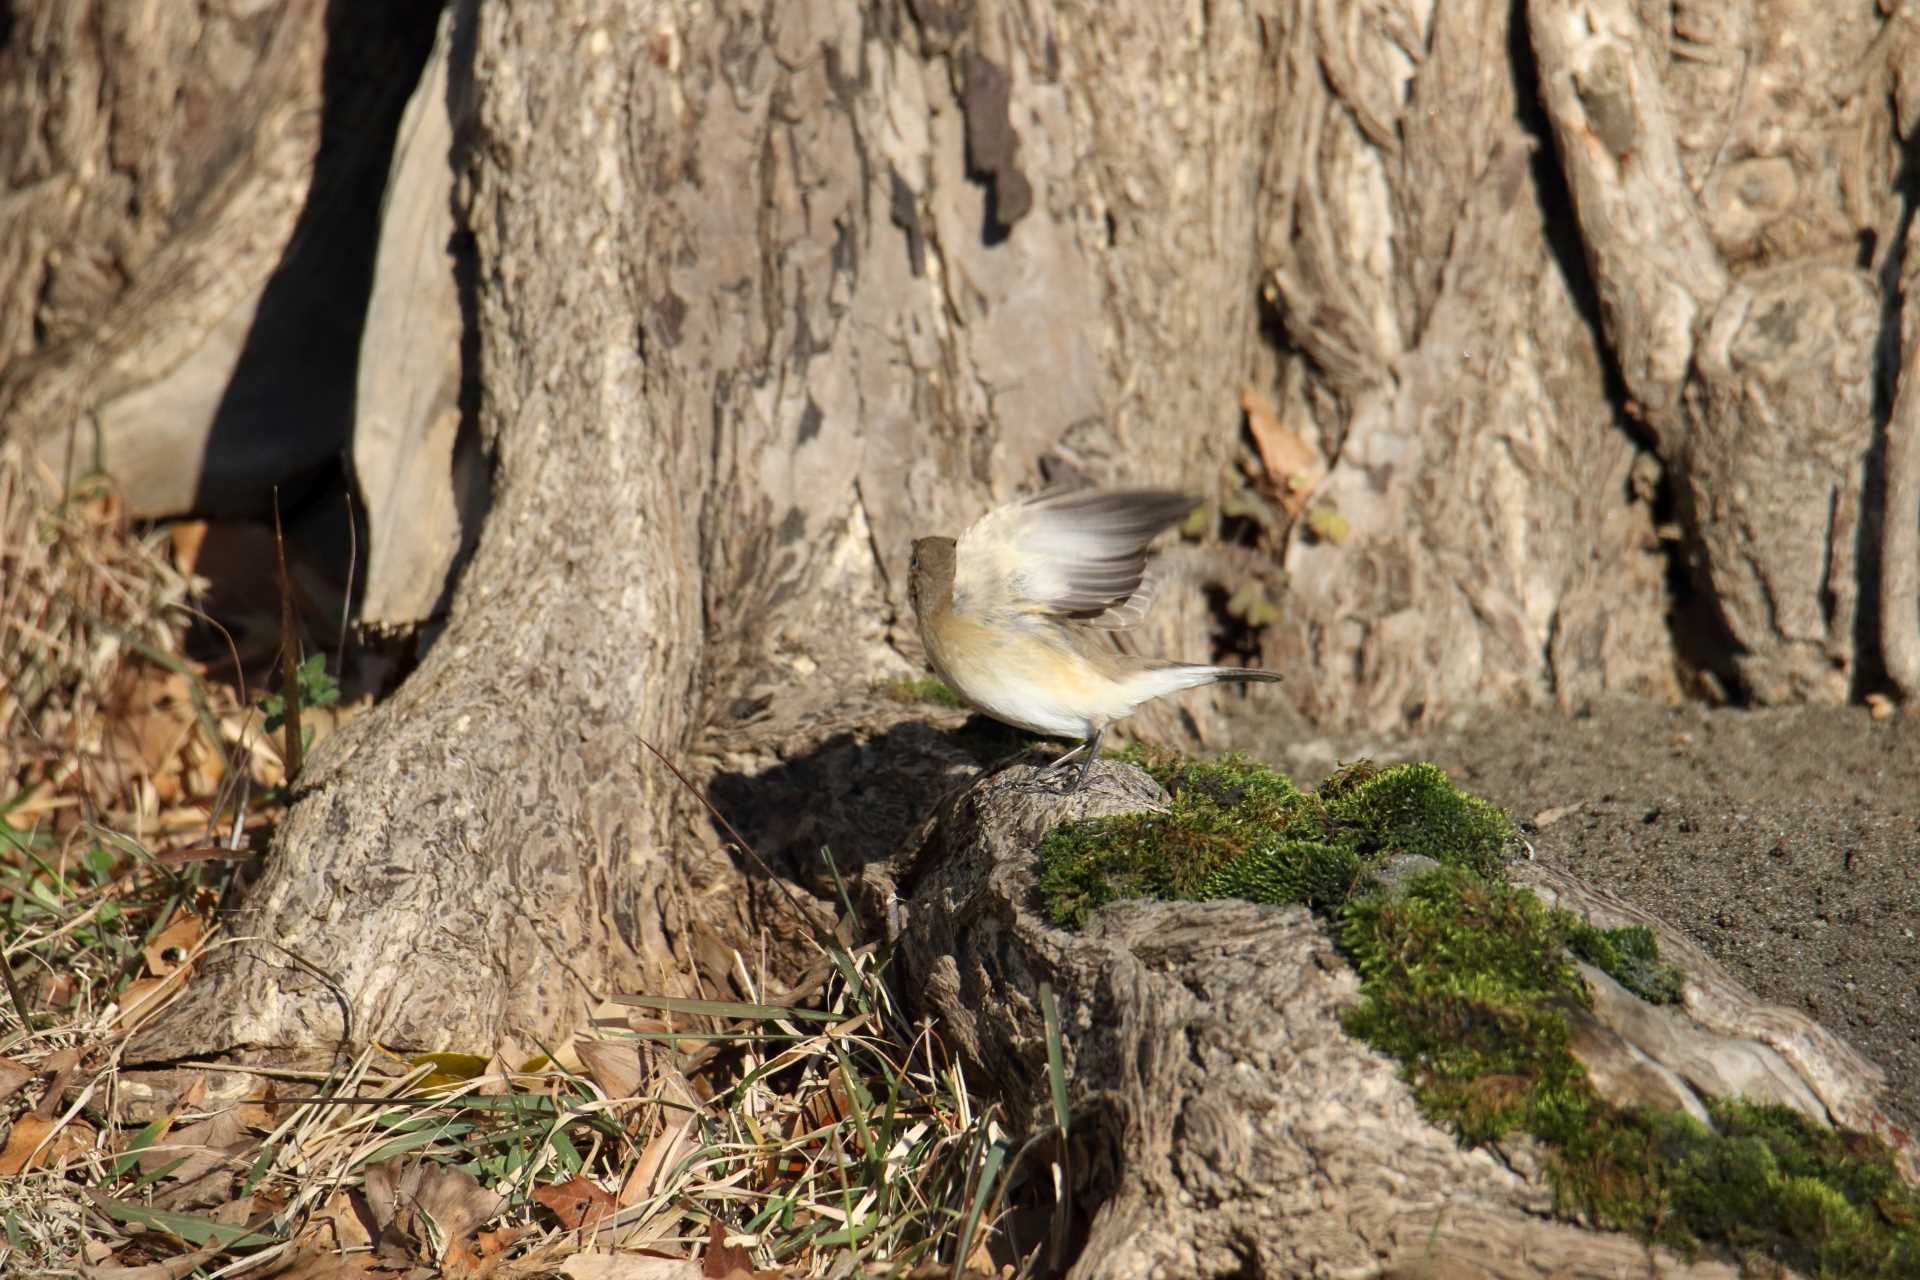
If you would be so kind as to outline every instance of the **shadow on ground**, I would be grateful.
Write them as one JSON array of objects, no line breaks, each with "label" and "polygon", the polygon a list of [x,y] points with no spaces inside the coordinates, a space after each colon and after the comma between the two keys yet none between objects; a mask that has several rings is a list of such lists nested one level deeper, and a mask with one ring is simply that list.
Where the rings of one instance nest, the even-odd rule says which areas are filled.
[{"label": "shadow on ground", "polygon": [[[981,772],[1018,759],[1041,763],[1056,752],[1033,737],[979,716],[964,717],[948,713],[931,720],[906,720],[878,732],[837,733],[813,749],[752,777],[734,771],[714,776],[706,798],[768,865],[825,901],[840,904],[832,870],[850,882],[868,863],[888,857],[945,798],[972,782]],[[716,824],[716,835],[724,841],[732,838]]]}]

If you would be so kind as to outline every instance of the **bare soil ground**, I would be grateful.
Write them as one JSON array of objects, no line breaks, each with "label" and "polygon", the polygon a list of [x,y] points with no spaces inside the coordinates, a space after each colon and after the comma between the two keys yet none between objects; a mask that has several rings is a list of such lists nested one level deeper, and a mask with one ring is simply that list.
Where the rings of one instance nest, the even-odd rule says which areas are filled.
[{"label": "bare soil ground", "polygon": [[1867,1053],[1889,1073],[1890,1111],[1909,1128],[1920,1129],[1920,719],[1899,716],[1876,723],[1861,708],[1720,709],[1623,704],[1599,707],[1579,717],[1504,709],[1486,710],[1440,733],[1394,741],[1306,740],[1267,754],[1310,784],[1340,759],[1426,759],[1447,769],[1461,785],[1507,808],[1535,846],[1536,856],[1620,894],[1684,930],[1765,999],[1804,1009]]}]

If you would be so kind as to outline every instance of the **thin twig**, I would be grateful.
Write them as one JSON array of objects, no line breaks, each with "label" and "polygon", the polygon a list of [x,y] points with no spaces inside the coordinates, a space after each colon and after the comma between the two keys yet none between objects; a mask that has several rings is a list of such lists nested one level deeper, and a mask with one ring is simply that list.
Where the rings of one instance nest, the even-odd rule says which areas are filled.
[{"label": "thin twig", "polygon": [[298,660],[294,655],[298,645],[293,593],[287,566],[278,498],[278,486],[273,490],[274,540],[279,591],[281,637],[279,666],[281,675],[285,740],[286,779],[289,787],[299,778],[303,764],[304,745],[301,721],[300,691],[297,673]]},{"label": "thin twig", "polygon": [[[659,760],[722,827],[731,839],[775,885],[785,897],[801,922],[809,928],[813,927],[808,913],[786,883],[738,832],[720,811],[696,788],[679,768],[645,738],[640,738],[641,744]],[[838,946],[838,942],[830,936],[822,945]],[[814,941],[821,942],[817,934]]]}]

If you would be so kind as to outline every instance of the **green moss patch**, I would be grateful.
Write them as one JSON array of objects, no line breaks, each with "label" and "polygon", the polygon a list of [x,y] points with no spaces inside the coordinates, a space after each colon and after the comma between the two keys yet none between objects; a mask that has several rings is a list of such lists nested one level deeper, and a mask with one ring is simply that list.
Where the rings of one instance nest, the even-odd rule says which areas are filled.
[{"label": "green moss patch", "polygon": [[1346,1017],[1348,1031],[1408,1066],[1407,1075],[1426,1114],[1453,1127],[1468,1142],[1495,1141],[1519,1126],[1576,1132],[1590,1122],[1593,1101],[1583,1069],[1568,1051],[1571,1032],[1565,1009],[1587,1003],[1586,991],[1567,954],[1565,918],[1549,910],[1531,893],[1463,870],[1444,868],[1413,879],[1398,893],[1371,893],[1352,903],[1338,919],[1340,942],[1362,976],[1362,1000]]},{"label": "green moss patch", "polygon": [[[1349,766],[1313,794],[1244,759],[1200,766],[1133,748],[1125,757],[1147,769],[1172,795],[1168,813],[1129,815],[1057,828],[1040,848],[1040,889],[1054,921],[1077,927],[1102,905],[1122,898],[1205,899],[1228,897],[1306,905],[1326,918],[1362,978],[1361,999],[1345,1016],[1348,1031],[1396,1059],[1425,1113],[1472,1144],[1531,1139],[1542,1153],[1561,1215],[1689,1251],[1713,1244],[1761,1272],[1783,1264],[1824,1278],[1920,1276],[1920,1197],[1898,1177],[1886,1147],[1871,1137],[1816,1128],[1790,1109],[1711,1101],[1712,1130],[1684,1115],[1615,1107],[1598,1097],[1571,1049],[1573,1015],[1590,1001],[1574,961],[1593,963],[1651,1002],[1673,1002],[1681,993],[1681,975],[1660,961],[1655,937],[1644,928],[1598,930],[1506,881],[1502,866],[1514,829],[1496,808],[1459,792],[1433,766]],[[1429,869],[1379,880],[1390,859],[1410,853]]]},{"label": "green moss patch", "polygon": [[1567,943],[1575,955],[1605,972],[1644,1000],[1654,1004],[1678,1004],[1682,998],[1684,981],[1680,971],[1659,961],[1657,942],[1651,930],[1640,926],[1629,926],[1612,930],[1602,930],[1576,921]]},{"label": "green moss patch", "polygon": [[1316,794],[1303,793],[1281,774],[1233,756],[1215,765],[1181,761],[1133,747],[1121,757],[1146,769],[1168,790],[1172,801],[1168,813],[1129,814],[1056,828],[1040,845],[1040,886],[1055,923],[1078,926],[1096,909],[1119,899],[1206,900],[1233,897],[1264,903],[1300,903],[1327,910],[1346,901],[1369,868],[1396,854],[1421,854],[1444,864],[1493,871],[1514,831],[1503,814],[1483,801],[1460,794],[1432,765],[1350,766]]}]

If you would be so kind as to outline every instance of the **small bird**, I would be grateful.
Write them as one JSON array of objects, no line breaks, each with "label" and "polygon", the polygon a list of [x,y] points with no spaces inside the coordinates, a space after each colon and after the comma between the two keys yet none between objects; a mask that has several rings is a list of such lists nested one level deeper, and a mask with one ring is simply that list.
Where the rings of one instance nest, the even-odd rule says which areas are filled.
[{"label": "small bird", "polygon": [[913,542],[909,590],[926,652],[937,674],[967,703],[997,720],[1039,734],[1083,739],[1082,745],[1054,762],[1056,768],[1084,750],[1085,757],[1068,795],[1085,787],[1105,729],[1150,699],[1219,681],[1279,681],[1279,673],[1253,668],[1184,663],[1120,654],[1101,634],[1130,627],[1144,617],[1152,601],[1152,583],[1145,583],[1148,543],[1198,505],[1199,499],[1167,490],[1095,490],[1044,493],[984,514],[960,538],[926,537]]}]

